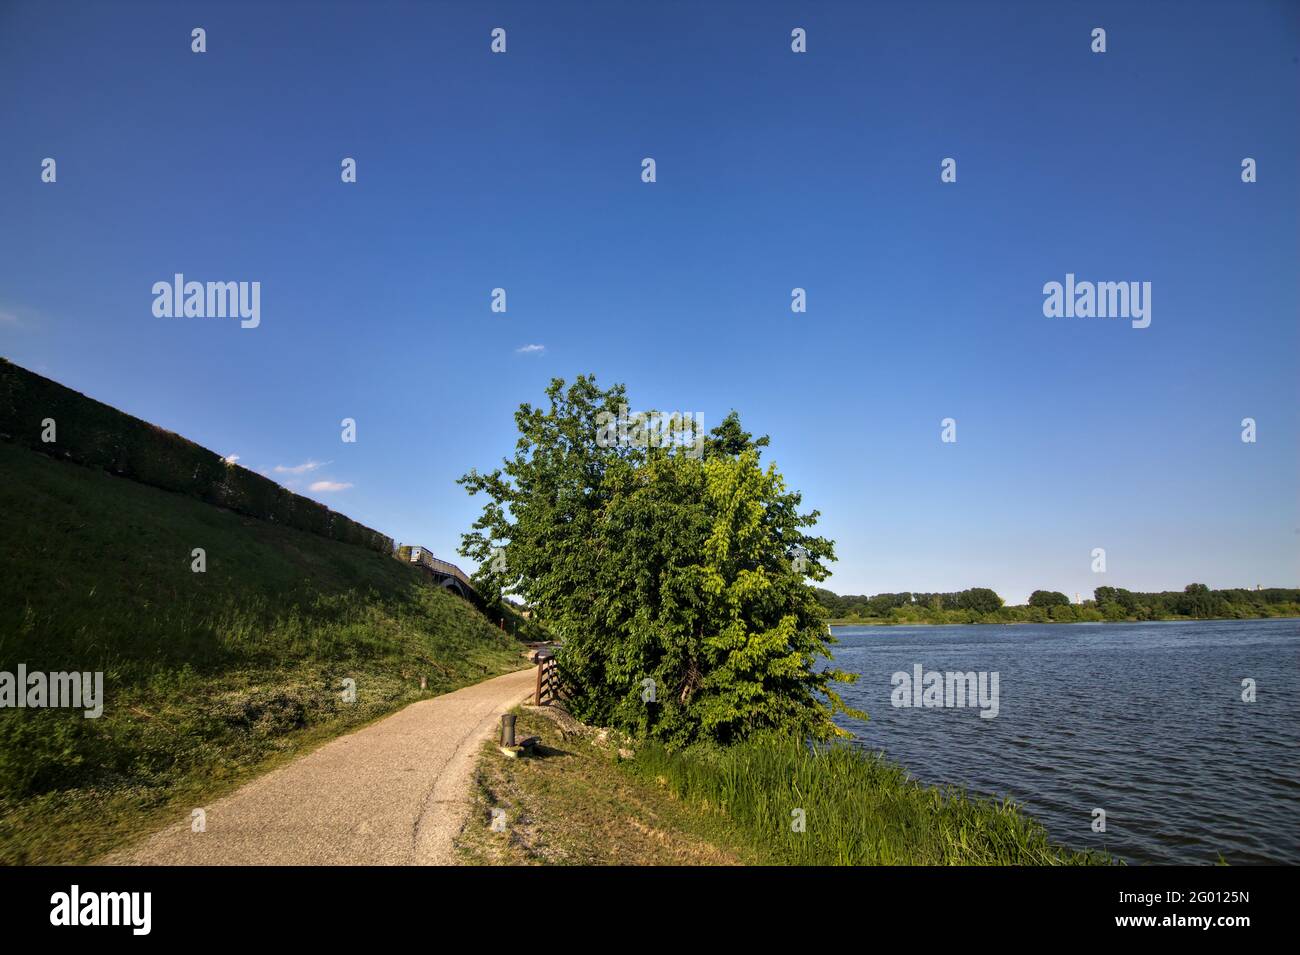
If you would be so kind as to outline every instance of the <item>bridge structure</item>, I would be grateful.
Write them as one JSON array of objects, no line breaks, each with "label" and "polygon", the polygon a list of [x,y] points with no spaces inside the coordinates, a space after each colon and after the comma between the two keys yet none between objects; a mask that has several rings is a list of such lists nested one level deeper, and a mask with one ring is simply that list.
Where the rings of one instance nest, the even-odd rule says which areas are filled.
[{"label": "bridge structure", "polygon": [[456,593],[463,598],[471,600],[477,595],[469,577],[456,565],[435,557],[427,548],[413,545],[405,545],[399,549],[399,556],[420,567],[439,585]]}]

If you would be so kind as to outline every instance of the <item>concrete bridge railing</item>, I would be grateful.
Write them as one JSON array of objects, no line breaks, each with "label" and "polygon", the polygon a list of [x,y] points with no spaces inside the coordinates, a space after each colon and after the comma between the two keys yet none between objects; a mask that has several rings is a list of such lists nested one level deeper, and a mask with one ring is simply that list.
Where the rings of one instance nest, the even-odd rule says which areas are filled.
[{"label": "concrete bridge railing", "polygon": [[443,586],[456,591],[462,596],[467,598],[476,593],[469,577],[456,565],[435,557],[428,549],[420,546],[409,546],[409,562],[419,565],[432,575]]}]

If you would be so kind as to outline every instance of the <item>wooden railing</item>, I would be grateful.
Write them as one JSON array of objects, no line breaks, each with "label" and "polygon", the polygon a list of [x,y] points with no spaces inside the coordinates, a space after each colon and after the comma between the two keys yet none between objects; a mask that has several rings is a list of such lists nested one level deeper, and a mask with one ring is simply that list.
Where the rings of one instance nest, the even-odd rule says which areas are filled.
[{"label": "wooden railing", "polygon": [[550,651],[542,650],[535,655],[537,663],[536,687],[532,702],[537,706],[546,706],[562,701],[566,695],[555,658]]}]

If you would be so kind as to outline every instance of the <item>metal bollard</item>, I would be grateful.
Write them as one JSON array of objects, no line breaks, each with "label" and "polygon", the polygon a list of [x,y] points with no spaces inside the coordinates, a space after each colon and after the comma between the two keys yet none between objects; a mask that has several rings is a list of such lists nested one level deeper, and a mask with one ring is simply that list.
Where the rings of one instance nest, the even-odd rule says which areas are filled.
[{"label": "metal bollard", "polygon": [[515,733],[516,715],[512,714],[503,714],[501,718],[502,729],[501,730],[501,745],[507,747],[511,747],[515,745]]}]

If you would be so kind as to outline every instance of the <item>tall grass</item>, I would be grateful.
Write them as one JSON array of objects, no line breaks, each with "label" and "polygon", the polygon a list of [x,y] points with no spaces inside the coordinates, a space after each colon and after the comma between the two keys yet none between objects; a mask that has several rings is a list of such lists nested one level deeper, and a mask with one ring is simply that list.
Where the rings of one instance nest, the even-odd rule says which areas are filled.
[{"label": "tall grass", "polygon": [[[798,865],[1031,865],[1102,864],[1112,861],[1102,854],[1068,850],[1051,845],[1044,829],[1009,803],[974,798],[957,790],[927,787],[910,778],[903,769],[878,756],[865,754],[843,743],[815,751],[799,740],[784,736],[765,736],[726,747],[696,747],[674,752],[656,743],[642,743],[634,760],[625,764],[631,771],[666,786],[688,804],[723,815],[742,838],[783,863]],[[796,831],[796,810],[803,810],[804,832]]]}]

